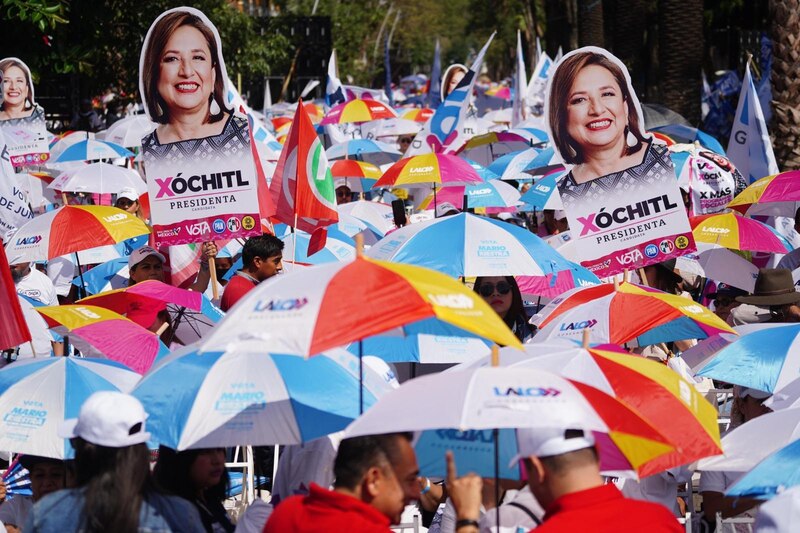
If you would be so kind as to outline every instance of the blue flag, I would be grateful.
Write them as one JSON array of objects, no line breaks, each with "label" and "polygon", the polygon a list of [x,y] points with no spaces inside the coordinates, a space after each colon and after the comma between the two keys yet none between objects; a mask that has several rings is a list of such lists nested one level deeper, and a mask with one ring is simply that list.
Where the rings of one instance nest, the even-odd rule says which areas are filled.
[{"label": "blue flag", "polygon": [[391,73],[389,41],[388,37],[385,39],[384,54],[385,84],[384,91],[388,99],[390,106],[394,106],[392,91]]},{"label": "blue flag", "polygon": [[441,104],[441,69],[440,46],[439,40],[437,38],[435,46],[434,58],[431,73],[427,98],[427,104],[430,109],[435,109]]}]

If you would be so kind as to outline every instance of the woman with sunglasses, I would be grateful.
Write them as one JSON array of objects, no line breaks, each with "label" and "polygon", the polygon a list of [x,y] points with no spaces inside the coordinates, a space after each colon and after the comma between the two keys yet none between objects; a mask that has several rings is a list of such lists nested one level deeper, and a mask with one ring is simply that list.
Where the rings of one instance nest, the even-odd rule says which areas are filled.
[{"label": "woman with sunglasses", "polygon": [[532,337],[533,333],[528,323],[528,317],[525,311],[520,290],[513,276],[496,276],[494,277],[477,277],[473,288],[498,314],[519,339],[523,342]]}]

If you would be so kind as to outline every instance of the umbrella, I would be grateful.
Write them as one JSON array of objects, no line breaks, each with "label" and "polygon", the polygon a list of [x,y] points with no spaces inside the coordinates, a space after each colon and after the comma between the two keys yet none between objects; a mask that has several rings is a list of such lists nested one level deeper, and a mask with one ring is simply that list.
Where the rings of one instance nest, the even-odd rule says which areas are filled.
[{"label": "umbrella", "polygon": [[601,283],[598,277],[590,271],[578,263],[569,262],[571,267],[567,270],[560,271],[555,274],[548,274],[544,276],[517,276],[516,280],[523,295],[543,297],[552,299],[568,291],[577,287],[587,287],[597,285]]},{"label": "umbrella", "polygon": [[49,356],[52,352],[52,341],[56,340],[60,337],[55,335],[49,330],[46,322],[40,314],[36,312],[36,308],[44,307],[43,303],[23,295],[17,294],[25,321],[31,334],[32,340],[19,346],[17,357],[35,357]]},{"label": "umbrella", "polygon": [[[539,369],[490,367],[428,375],[407,381],[381,398],[373,407],[349,426],[345,433],[346,437],[406,431],[424,431],[415,444],[423,475],[443,475],[443,450],[453,449],[457,461],[465,468],[486,476],[496,475],[506,478],[519,478],[518,469],[506,467],[508,460],[494,468],[491,459],[495,446],[505,448],[502,441],[498,443],[491,433],[482,430],[525,428],[571,428],[594,432],[598,443],[602,469],[608,471],[636,471],[643,465],[673,450],[673,445],[634,410],[598,389]],[[481,454],[486,460],[481,464],[466,464],[460,453],[465,450],[475,453],[476,447],[489,452]],[[438,462],[425,452],[425,448],[433,450]]]},{"label": "umbrella", "polygon": [[[85,290],[85,294],[95,294],[116,289],[122,288],[128,285],[129,278],[128,257],[120,257],[122,258],[113,259],[96,266],[83,273],[82,277]],[[77,286],[81,286],[81,277],[78,277],[73,280],[73,284]]]},{"label": "umbrella", "polygon": [[550,302],[531,322],[540,328],[536,339],[580,338],[584,329],[590,330],[592,341],[619,344],[635,341],[641,346],[684,339],[703,339],[718,333],[735,331],[704,306],[682,296],[669,294],[649,287],[624,282],[619,284],[604,284],[571,290]]},{"label": "umbrella", "polygon": [[17,496],[32,496],[30,476],[30,472],[22,466],[18,458],[16,458],[2,476],[2,480],[6,487],[7,500],[10,500]]},{"label": "umbrella", "polygon": [[368,122],[374,120],[390,118],[396,118],[397,114],[391,107],[379,101],[375,100],[355,99],[334,106],[322,120],[321,125],[333,124],[354,123]]},{"label": "umbrella", "polygon": [[125,157],[134,157],[134,153],[119,145],[111,142],[88,139],[77,142],[71,145],[67,148],[55,159],[54,163],[59,163],[71,161],[87,161],[105,159],[111,159]]},{"label": "umbrella", "polygon": [[377,180],[382,175],[380,168],[373,164],[356,160],[347,159],[334,161],[331,166],[331,173],[334,178],[345,179],[348,187],[355,192],[365,192],[371,189]]},{"label": "umbrella", "polygon": [[[528,178],[535,175],[543,175],[548,174],[556,170],[563,170],[564,166],[558,157],[553,148],[547,148],[541,149],[533,148],[529,148],[519,152],[511,152],[497,159],[488,166],[488,169],[497,174],[503,179],[512,179],[514,180]],[[519,176],[522,174],[529,174],[532,176]]]},{"label": "umbrella", "polygon": [[702,131],[687,125],[677,124],[672,124],[647,129],[652,132],[657,133],[660,137],[664,137],[673,143],[687,143],[692,144],[696,141],[705,147],[718,154],[725,155],[725,151],[719,141],[711,135]]},{"label": "umbrella", "polygon": [[419,122],[397,118],[390,118],[362,124],[360,126],[362,137],[367,138],[377,138],[398,137],[402,135],[414,136],[421,130],[422,126]]},{"label": "umbrella", "polygon": [[[440,205],[445,202],[451,203],[459,209],[489,207],[515,207],[520,201],[520,191],[509,184],[498,179],[493,180],[471,185],[446,187],[439,191],[436,200],[436,205]],[[431,194],[420,206],[420,210],[436,208],[431,204],[434,200]],[[463,206],[466,200],[467,206]]]},{"label": "umbrella", "polygon": [[367,254],[376,259],[424,266],[455,277],[463,276],[546,275],[569,269],[573,266],[537,236],[520,227],[500,221],[465,213],[420,222],[396,230],[371,247]]},{"label": "umbrella", "polygon": [[723,348],[697,372],[697,376],[703,376],[763,391],[773,392],[786,386],[800,375],[800,324],[787,324],[749,332]]},{"label": "umbrella", "polygon": [[48,164],[52,164],[56,158],[62,154],[64,150],[76,143],[91,139],[95,139],[95,135],[93,132],[79,131],[69,131],[55,137],[50,144],[50,152],[51,158]]},{"label": "umbrella", "polygon": [[379,202],[361,200],[337,205],[337,209],[339,213],[351,216],[364,222],[375,233],[382,236],[395,227],[392,208],[390,205]]},{"label": "umbrella", "polygon": [[126,147],[136,148],[141,146],[141,140],[155,129],[157,125],[151,121],[146,115],[133,115],[124,118],[116,122],[106,131],[104,140]]},{"label": "umbrella", "polygon": [[[675,450],[652,461],[639,473],[644,476],[721,453],[719,427],[717,421],[717,410],[689,383],[665,365],[622,351],[617,347],[573,348],[550,354],[549,346],[539,347],[537,341],[523,346],[528,357],[508,364],[512,368],[535,368],[553,372],[563,377],[593,386],[625,403],[661,432],[675,446]],[[516,350],[502,349],[508,353]]]},{"label": "umbrella", "polygon": [[764,177],[752,183],[729,203],[727,206],[743,214],[794,217],[797,208],[800,204],[800,187],[798,183],[800,172],[795,170]]},{"label": "umbrella", "polygon": [[50,259],[68,254],[101,246],[118,243],[130,238],[150,233],[148,227],[136,217],[122,210],[107,206],[65,206],[36,217],[22,226],[16,233],[6,248],[10,264]]},{"label": "umbrella", "polygon": [[332,146],[325,151],[329,162],[339,159],[345,159],[354,158],[363,161],[369,162],[379,166],[385,164],[394,162],[398,160],[402,157],[401,153],[396,147],[380,141],[368,139],[352,139]]},{"label": "umbrella", "polygon": [[726,491],[726,496],[733,497],[742,497],[768,499],[789,488],[800,485],[800,438],[771,454],[759,463]]},{"label": "umbrella", "polygon": [[28,201],[33,209],[50,206],[61,201],[55,191],[46,187],[54,180],[49,174],[42,172],[31,172],[29,173],[19,173],[13,175],[18,186],[25,192]]},{"label": "umbrella", "polygon": [[146,193],[146,184],[137,172],[126,168],[106,163],[96,163],[87,165],[76,170],[63,172],[49,184],[48,188],[59,191],[103,193],[116,194],[124,188],[132,188],[140,195]]},{"label": "umbrella", "polygon": [[364,405],[370,406],[391,387],[382,376],[368,369],[364,374],[363,387],[359,387],[359,359],[344,350],[332,350],[310,359],[263,349],[249,350],[235,349],[200,353],[194,346],[189,346],[165,359],[145,376],[132,392],[142,403],[149,415],[148,424],[153,440],[176,450],[243,445],[300,444],[342,429],[359,414],[358,391],[362,389]]},{"label": "umbrella", "polygon": [[279,237],[284,243],[283,255],[296,262],[308,264],[319,264],[345,261],[354,259],[356,255],[355,242],[352,238],[335,227],[329,227],[325,245],[322,249],[310,255],[308,251],[312,238],[311,234],[297,230],[292,234],[287,234]]},{"label": "umbrella", "polygon": [[735,250],[766,252],[785,254],[793,249],[786,239],[773,228],[759,221],[744,217],[737,212],[728,210],[722,213],[698,216],[689,218],[695,241],[718,245]]},{"label": "umbrella", "polygon": [[109,390],[120,390],[127,393],[141,377],[123,365],[109,360],[68,357],[23,359],[0,370],[0,410],[5,414],[0,421],[0,449],[60,459],[72,457],[72,450],[68,441],[57,436],[58,425],[66,419],[76,418],[83,401],[96,391]]},{"label": "umbrella", "polygon": [[540,210],[549,209],[563,209],[563,205],[557,187],[557,181],[564,175],[563,171],[554,171],[533,182],[529,190],[520,197],[520,201],[528,204]]},{"label": "umbrella", "polygon": [[702,242],[696,242],[697,251],[678,257],[674,266],[683,273],[689,273],[731,285],[749,292],[753,292],[759,268],[749,260],[751,253],[734,251],[719,245]]},{"label": "umbrella", "polygon": [[[248,293],[204,339],[201,350],[211,350],[252,339],[259,347],[268,339],[270,348],[280,353],[291,353],[309,356],[427,318],[433,318],[504,345],[519,346],[518,340],[492,309],[475,293],[456,281],[428,269],[358,257],[353,261],[320,265],[267,280]],[[364,294],[369,295],[369,302],[364,301]]]},{"label": "umbrella", "polygon": [[656,127],[680,124],[681,125],[690,126],[690,123],[681,115],[664,106],[656,104],[642,104],[642,110],[645,122],[645,128],[649,130]]},{"label": "umbrella", "polygon": [[412,108],[404,111],[400,116],[402,119],[411,120],[420,123],[424,123],[428,121],[433,115],[435,110],[428,108]]},{"label": "umbrella", "polygon": [[98,306],[122,314],[126,313],[132,309],[144,306],[162,306],[171,303],[197,311],[202,309],[202,293],[191,291],[172,286],[157,280],[146,280],[133,285],[90,296],[77,302],[84,305]]},{"label": "umbrella", "polygon": [[481,178],[469,164],[462,159],[453,155],[434,153],[429,153],[402,159],[390,166],[372,188],[393,187],[401,185],[413,185],[430,183],[441,186],[470,184],[484,182]]},{"label": "umbrella", "polygon": [[703,471],[747,472],[768,456],[783,447],[800,438],[800,408],[793,408],[761,415],[729,431],[721,440],[724,455],[704,459],[699,462],[697,469]]},{"label": "umbrella", "polygon": [[491,132],[470,138],[457,152],[460,156],[477,161],[486,167],[500,157],[513,152],[519,152],[535,146],[540,147],[549,141],[546,132],[535,129],[518,128],[500,132]]},{"label": "umbrella", "polygon": [[69,333],[71,342],[86,355],[104,357],[122,363],[136,372],[143,373],[160,357],[165,356],[168,350],[155,333],[149,331],[123,316],[101,307],[86,305],[61,305],[55,306],[37,307],[36,311],[43,316],[48,325],[62,335]]}]

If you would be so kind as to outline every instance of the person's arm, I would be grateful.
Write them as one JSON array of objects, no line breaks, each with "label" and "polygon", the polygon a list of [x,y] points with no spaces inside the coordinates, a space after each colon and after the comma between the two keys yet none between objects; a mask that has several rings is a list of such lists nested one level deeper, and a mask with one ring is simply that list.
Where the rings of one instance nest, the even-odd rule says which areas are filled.
[{"label": "person's arm", "polygon": [[452,452],[446,452],[447,469],[447,490],[456,512],[456,533],[479,533],[478,521],[480,517],[480,509],[482,497],[482,479],[475,474],[470,474],[457,478],[455,460]]},{"label": "person's arm", "polygon": [[188,289],[197,292],[204,293],[208,287],[211,278],[210,273],[209,261],[213,259],[217,254],[217,248],[214,242],[207,242],[202,244],[202,253],[200,263],[200,269],[194,282]]},{"label": "person's arm", "polygon": [[703,499],[703,510],[706,520],[714,524],[716,520],[716,513],[720,512],[723,518],[729,518],[740,514],[762,503],[756,499],[744,498],[736,498],[726,497],[723,493],[712,491],[701,492]]}]

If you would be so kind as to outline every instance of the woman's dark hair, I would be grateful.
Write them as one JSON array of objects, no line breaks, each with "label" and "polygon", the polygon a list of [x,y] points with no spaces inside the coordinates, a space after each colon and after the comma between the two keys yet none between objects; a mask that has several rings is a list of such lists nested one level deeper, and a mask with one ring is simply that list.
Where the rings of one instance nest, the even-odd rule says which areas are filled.
[{"label": "woman's dark hair", "polygon": [[[16,59],[8,58],[0,61],[0,73],[3,73],[7,69],[11,67],[16,67],[23,71],[28,89],[26,99],[27,104],[31,109],[34,105],[33,100],[33,87],[30,72],[26,65]],[[0,110],[4,110],[5,102],[0,102]]]},{"label": "woman's dark hair", "polygon": [[215,114],[209,114],[208,123],[216,123],[223,118],[226,111],[230,113],[225,104],[225,77],[223,73],[215,36],[212,30],[204,23],[200,17],[185,11],[175,11],[164,16],[156,23],[151,32],[145,49],[141,75],[143,95],[151,120],[161,124],[166,124],[170,121],[165,102],[158,91],[161,57],[169,39],[175,30],[182,26],[190,26],[198,30],[204,36],[210,51],[213,67],[216,73],[214,87],[211,97],[219,106],[220,111]]},{"label": "woman's dark hair", "polygon": [[626,146],[623,155],[630,155],[637,152],[647,140],[642,133],[638,114],[625,76],[621,68],[613,61],[603,54],[592,52],[582,52],[566,57],[558,64],[552,79],[549,96],[548,117],[554,143],[566,163],[579,164],[584,162],[584,155],[575,140],[570,137],[567,127],[568,115],[566,111],[571,90],[574,82],[580,71],[587,66],[595,65],[603,67],[610,72],[619,86],[623,99],[628,105],[628,128],[638,140],[634,146]]},{"label": "woman's dark hair", "polygon": [[113,448],[92,444],[77,436],[71,441],[75,451],[76,481],[78,487],[85,488],[85,500],[83,513],[85,521],[85,531],[98,533],[112,531],[119,533],[138,532],[140,508],[148,492],[155,491],[150,475],[149,462],[149,452],[145,443],[119,448]]},{"label": "woman's dark hair", "polygon": [[[502,276],[509,284],[511,288],[512,300],[510,307],[506,315],[503,319],[507,326],[514,331],[515,325],[520,330],[520,320],[523,324],[527,324],[528,320],[522,299],[521,292],[517,283],[513,276]],[[473,288],[473,291],[479,294],[480,287],[486,278],[480,276],[476,278]],[[520,336],[521,331],[516,331],[517,335]]]},{"label": "woman's dark hair", "polygon": [[[159,449],[159,456],[154,469],[153,474],[158,485],[169,492],[193,502],[197,496],[197,491],[191,481],[190,470],[196,458],[207,450],[203,449],[195,449],[178,452],[170,448],[162,446]],[[207,501],[215,500],[221,503],[226,499],[229,486],[229,475],[226,467],[219,484],[204,490],[204,496]]]}]

